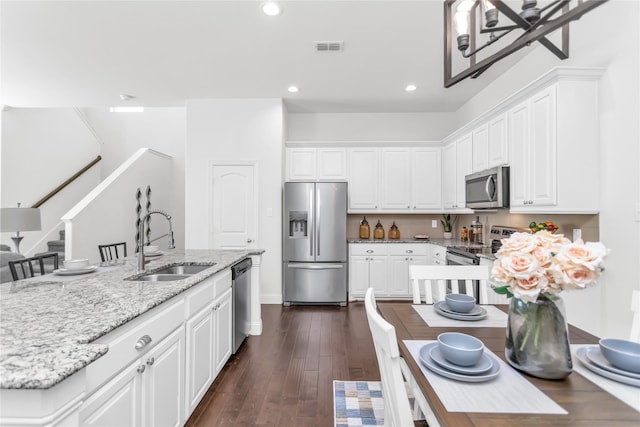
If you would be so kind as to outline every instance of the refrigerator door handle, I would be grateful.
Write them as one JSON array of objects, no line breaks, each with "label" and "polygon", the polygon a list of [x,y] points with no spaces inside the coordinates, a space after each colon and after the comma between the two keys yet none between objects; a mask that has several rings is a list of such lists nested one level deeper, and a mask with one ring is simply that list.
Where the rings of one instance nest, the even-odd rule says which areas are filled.
[{"label": "refrigerator door handle", "polygon": [[309,212],[310,218],[309,222],[310,226],[310,230],[308,230],[309,234],[309,247],[310,253],[308,254],[312,257],[314,256],[315,234],[316,234],[315,227],[316,222],[314,208],[314,201],[315,185],[312,185],[310,189],[309,196]]},{"label": "refrigerator door handle", "polygon": [[316,189],[315,213],[316,217],[314,222],[316,230],[315,229],[316,249],[316,257],[320,257],[320,227],[321,221],[320,208],[321,206],[320,193],[319,189]]},{"label": "refrigerator door handle", "polygon": [[298,264],[300,263],[293,264],[289,263],[291,264],[287,264],[287,268],[300,269],[319,270],[336,269],[340,269],[345,267],[341,264],[325,264],[321,265],[313,264]]}]

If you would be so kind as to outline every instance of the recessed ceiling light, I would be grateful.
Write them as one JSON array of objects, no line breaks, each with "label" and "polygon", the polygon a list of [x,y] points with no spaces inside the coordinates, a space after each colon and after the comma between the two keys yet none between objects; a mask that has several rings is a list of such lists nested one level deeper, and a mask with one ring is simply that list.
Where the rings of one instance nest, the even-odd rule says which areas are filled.
[{"label": "recessed ceiling light", "polygon": [[292,86],[294,85],[290,86],[289,85],[288,90],[289,92],[294,93],[299,92],[299,88],[296,86]]},{"label": "recessed ceiling light", "polygon": [[133,96],[128,94],[120,94],[119,96],[121,100],[126,101],[128,101],[136,97]]},{"label": "recessed ceiling light", "polygon": [[281,14],[282,12],[282,7],[278,4],[274,2],[266,2],[261,5],[263,13],[269,16],[276,16]]},{"label": "recessed ceiling light", "polygon": [[415,91],[417,88],[417,86],[413,84],[410,84],[405,87],[405,89],[408,93],[409,92]]},{"label": "recessed ceiling light", "polygon": [[121,112],[133,113],[144,112],[144,107],[110,107],[110,112],[123,113]]}]

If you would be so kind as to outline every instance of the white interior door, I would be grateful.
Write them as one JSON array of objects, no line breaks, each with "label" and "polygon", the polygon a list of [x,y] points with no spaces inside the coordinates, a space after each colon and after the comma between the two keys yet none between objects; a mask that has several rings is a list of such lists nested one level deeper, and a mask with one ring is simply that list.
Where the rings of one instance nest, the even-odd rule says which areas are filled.
[{"label": "white interior door", "polygon": [[211,216],[211,223],[209,241],[209,247],[216,249],[240,249],[256,247],[257,227],[256,223],[257,215],[257,185],[255,181],[256,172],[254,164],[211,164],[211,178],[209,196],[209,204]]}]

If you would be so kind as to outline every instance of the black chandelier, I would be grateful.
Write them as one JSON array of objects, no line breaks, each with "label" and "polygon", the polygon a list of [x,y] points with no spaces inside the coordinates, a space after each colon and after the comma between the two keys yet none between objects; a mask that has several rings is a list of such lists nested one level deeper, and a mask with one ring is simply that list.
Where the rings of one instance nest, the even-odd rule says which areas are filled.
[{"label": "black chandelier", "polygon": [[[569,23],[580,18],[581,16],[609,0],[577,0],[573,6],[571,0],[553,0],[539,9],[536,0],[522,0],[521,12],[517,12],[507,6],[503,0],[445,0],[444,14],[445,36],[445,45],[444,86],[449,87],[469,77],[476,78],[488,69],[491,65],[535,41],[540,43],[561,59],[569,58]],[[464,58],[469,58],[469,67],[452,77],[452,47],[453,29],[455,29],[458,49]],[[512,42],[486,58],[478,60],[476,54],[516,30],[523,32]],[[562,28],[561,47],[557,46],[546,37],[549,33]],[[480,46],[476,46],[477,34],[489,34],[488,40]],[[510,25],[498,26],[500,13],[511,21]],[[455,5],[455,13],[451,12]]]}]

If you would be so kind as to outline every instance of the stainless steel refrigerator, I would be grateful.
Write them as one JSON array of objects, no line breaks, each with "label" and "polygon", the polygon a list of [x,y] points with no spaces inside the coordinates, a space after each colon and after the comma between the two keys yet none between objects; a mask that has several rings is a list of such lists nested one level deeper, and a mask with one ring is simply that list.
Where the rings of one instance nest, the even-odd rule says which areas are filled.
[{"label": "stainless steel refrigerator", "polygon": [[334,304],[347,305],[347,239],[346,234],[347,182],[285,182],[284,188],[283,231],[283,297],[284,305],[297,304]]}]

